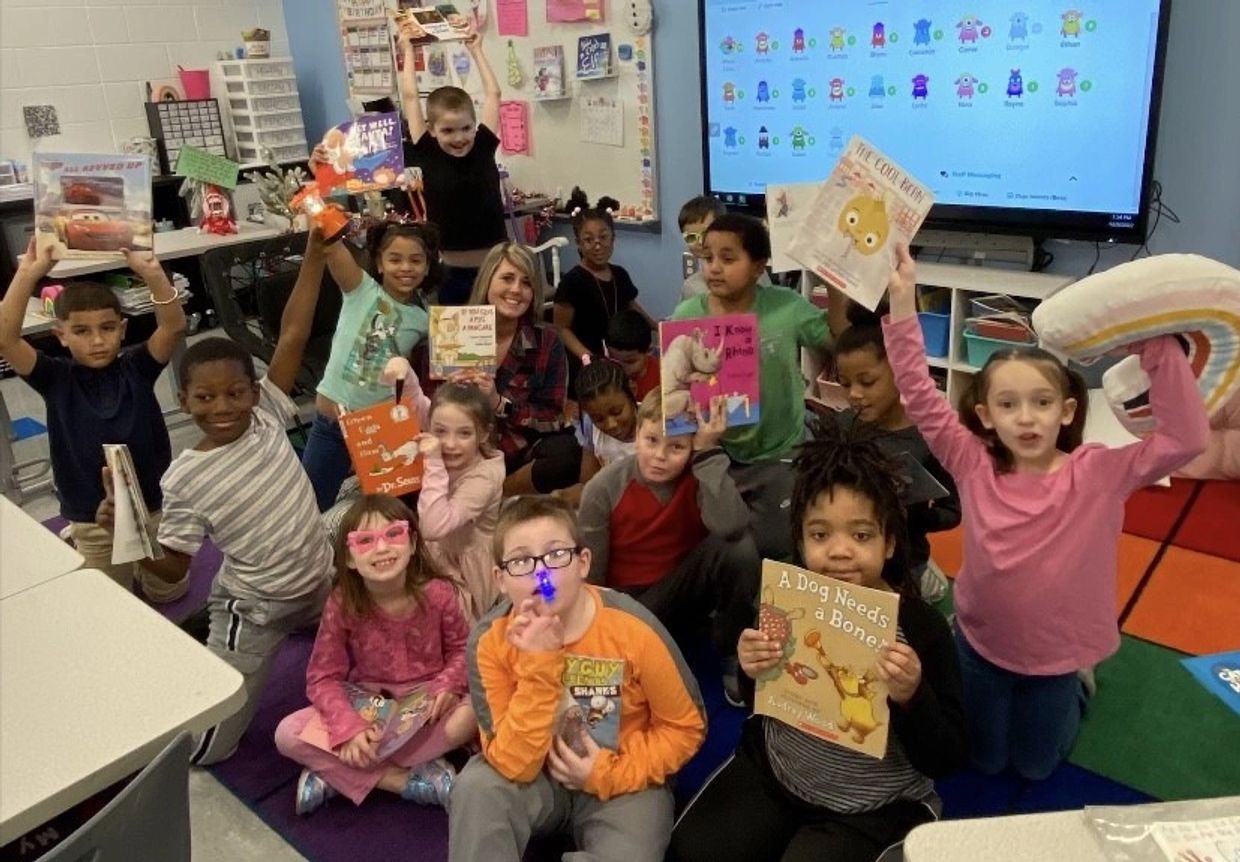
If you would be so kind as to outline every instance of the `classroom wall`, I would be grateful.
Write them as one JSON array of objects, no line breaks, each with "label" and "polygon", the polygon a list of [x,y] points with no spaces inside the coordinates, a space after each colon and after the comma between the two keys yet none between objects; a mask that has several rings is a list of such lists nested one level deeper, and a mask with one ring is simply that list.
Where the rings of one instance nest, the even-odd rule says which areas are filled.
[{"label": "classroom wall", "polygon": [[[260,26],[272,32],[272,56],[288,56],[289,46],[281,0],[150,0],[144,3],[119,0],[0,0],[0,158],[30,162],[31,151],[114,152],[129,138],[150,134],[144,110],[146,80],[157,86],[176,83],[177,64],[189,68],[209,68],[219,50],[231,51],[242,43],[241,31]],[[27,135],[23,118],[23,105],[55,105],[62,134],[33,141]]]},{"label": "classroom wall", "polygon": [[[1162,113],[1154,176],[1164,184],[1164,200],[1183,220],[1178,226],[1164,219],[1150,245],[1155,252],[1194,251],[1240,267],[1240,159],[1236,155],[1240,132],[1240,116],[1230,86],[1240,78],[1240,55],[1229,43],[1240,30],[1240,3],[1233,0],[1173,0]],[[679,296],[681,243],[675,217],[681,203],[701,191],[703,181],[698,56],[697,4],[692,0],[654,0],[656,23],[654,44],[657,139],[661,234],[620,231],[615,260],[630,270],[645,306],[655,317],[668,314]],[[285,8],[311,140],[330,124],[345,120],[343,59],[335,25],[333,0],[287,0]],[[1047,246],[1056,256],[1050,271],[1084,275],[1094,260],[1094,244],[1054,242]],[[1099,270],[1127,260],[1135,250],[1131,245],[1102,249]],[[536,0],[530,3],[531,23],[542,6]],[[565,254],[566,267],[576,262],[575,250]],[[311,92],[325,93],[319,104],[312,104]]]}]

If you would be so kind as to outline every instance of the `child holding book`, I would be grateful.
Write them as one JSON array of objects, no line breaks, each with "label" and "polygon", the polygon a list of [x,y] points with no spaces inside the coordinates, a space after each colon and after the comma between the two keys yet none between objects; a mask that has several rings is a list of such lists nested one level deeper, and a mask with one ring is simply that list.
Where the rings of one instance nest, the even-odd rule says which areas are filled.
[{"label": "child holding book", "polygon": [[734,703],[741,703],[736,678],[735,646],[741,630],[754,621],[761,562],[749,530],[749,513],[728,472],[729,461],[718,443],[727,426],[723,398],[715,398],[711,405],[711,421],[700,423],[695,433],[669,437],[664,433],[662,392],[654,390],[644,398],[637,414],[636,453],[609,464],[588,482],[582,496],[580,515],[583,542],[591,551],[596,581],[634,596],[679,638],[691,633],[694,625],[712,616],[715,645],[723,658],[725,692]]},{"label": "child holding book", "polygon": [[614,316],[608,325],[605,346],[606,357],[620,364],[628,377],[633,394],[639,402],[648,392],[659,387],[661,378],[658,359],[651,354],[654,330],[650,327],[649,322],[640,312],[630,308],[621,311]]},{"label": "child holding book", "polygon": [[760,343],[759,375],[761,406],[759,423],[730,429],[722,437],[722,446],[732,462],[732,476],[751,511],[753,532],[763,558],[787,559],[793,550],[784,507],[792,489],[793,473],[783,461],[805,437],[804,380],[801,369],[801,348],[823,355],[829,347],[829,335],[823,312],[795,291],[759,284],[772,250],[766,229],[758,219],[730,212],[713,219],[704,231],[702,265],[709,292],[681,302],[673,312],[672,319],[698,318],[721,314],[754,313],[758,320]]},{"label": "child holding book", "polygon": [[403,64],[398,76],[402,105],[414,147],[416,163],[423,171],[423,191],[428,217],[441,231],[445,276],[439,286],[439,305],[462,305],[466,301],[485,255],[494,245],[506,239],[505,216],[499,172],[495,157],[500,142],[495,130],[499,129],[500,86],[482,49],[481,37],[472,25],[465,45],[483,86],[484,97],[480,124],[471,97],[465,90],[450,86],[437,88],[428,95],[424,117],[415,73],[416,55],[408,25],[402,25],[399,35]]},{"label": "child holding book", "polygon": [[[904,519],[897,468],[859,428],[844,433],[829,425],[826,439],[805,443],[796,459],[797,479],[790,506],[801,560],[807,569],[853,584],[900,593],[897,642],[883,647],[875,665],[877,677],[887,685],[891,727],[886,754],[881,760],[821,739],[775,719],[758,715],[746,721],[737,753],[710,780],[677,822],[667,859],[677,862],[726,859],[732,862],[765,862],[769,860],[876,860],[914,827],[938,817],[942,809],[931,780],[961,767],[967,756],[960,674],[950,631],[943,617],[919,598],[903,554]],[[753,693],[751,680],[781,664],[784,646],[754,628],[746,628],[737,645],[748,696]]]},{"label": "child holding book", "polygon": [[961,521],[961,504],[954,480],[933,455],[914,423],[907,417],[887,356],[882,331],[876,320],[862,320],[849,327],[835,341],[835,360],[838,380],[847,392],[852,410],[832,413],[831,420],[844,427],[858,422],[874,430],[877,444],[892,458],[908,452],[949,493],[946,497],[907,505],[909,567],[925,598],[932,600],[941,596],[946,585],[936,571],[929,570],[930,548],[927,533],[955,528]]},{"label": "child holding book", "polygon": [[178,297],[157,259],[148,252],[125,251],[126,263],[150,288],[156,326],[146,343],[122,350],[126,324],[118,299],[108,286],[91,282],[70,282],[55,302],[55,336],[69,352],[69,358],[53,357],[35,348],[20,336],[29,298],[54,265],[51,248],[37,249],[33,237],[0,304],[0,355],[45,401],[51,463],[62,516],[70,522],[70,535],[87,567],[100,569],[128,590],[136,577],[148,599],[157,602],[175,601],[188,591],[188,579],[167,583],[139,564],[112,564],[112,535],[95,524],[95,512],[106,494],[101,479],[105,444],[127,444],[133,459],[137,481],[147,507],[156,518],[163,504],[159,481],[171,460],[171,446],[162,410],[155,395],[155,384],[184,333],[187,322]]},{"label": "child holding book", "polygon": [[475,715],[479,717],[482,748],[455,780],[449,824],[449,859],[455,862],[519,862],[532,835],[571,830],[583,857],[651,862],[662,860],[672,823],[673,797],[665,782],[697,751],[705,736],[705,714],[696,683],[667,631],[642,607],[626,595],[587,585],[592,553],[582,545],[574,515],[566,503],[543,495],[512,500],[501,512],[495,535],[495,576],[508,599],[485,618],[471,632],[467,657]]},{"label": "child holding book", "polygon": [[611,262],[615,245],[615,227],[613,214],[619,203],[611,198],[602,198],[595,207],[590,208],[583,192],[577,187],[568,203],[581,261],[561,277],[554,298],[554,323],[569,353],[570,389],[574,384],[585,355],[602,356],[604,351],[604,340],[610,320],[621,311],[631,308],[646,318],[648,328],[654,328],[653,322],[637,302],[638,291],[627,271],[621,266]]},{"label": "child holding book", "polygon": [[964,509],[964,563],[955,584],[956,631],[975,766],[993,774],[1010,767],[1027,780],[1045,779],[1061,763],[1074,743],[1089,690],[1077,674],[1113,654],[1120,644],[1115,615],[1117,548],[1127,496],[1190,461],[1206,447],[1208,423],[1194,374],[1178,342],[1168,335],[1134,346],[1151,381],[1148,401],[1158,426],[1146,439],[1117,449],[1082,444],[1088,393],[1083,379],[1046,351],[1027,347],[996,351],[976,374],[956,413],[938,391],[928,373],[916,306],[916,267],[906,247],[901,247],[889,284],[891,314],[882,323],[889,359],[909,417],[915,421],[933,453],[957,480]]},{"label": "child holding book", "polygon": [[395,356],[405,356],[428,335],[428,315],[417,292],[425,283],[436,283],[440,266],[438,239],[433,227],[411,223],[380,223],[371,228],[366,239],[375,271],[374,276],[359,265],[343,242],[330,243],[324,250],[328,270],[343,294],[339,320],[333,337],[328,362],[316,394],[316,412],[303,455],[303,465],[311,480],[320,512],[332,507],[352,466],[339,424],[339,413],[367,408],[390,397],[391,391],[380,379],[387,360]]},{"label": "child holding book", "polygon": [[451,382],[438,386],[432,399],[426,398],[407,360],[399,357],[389,361],[383,377],[389,380],[404,380],[405,392],[412,392],[425,432],[416,438],[424,466],[423,481],[417,504],[419,522],[430,560],[440,572],[455,584],[465,618],[472,624],[495,604],[499,594],[494,578],[491,544],[505,477],[503,454],[493,447],[494,411],[484,394],[475,386]]},{"label": "child holding book", "polygon": [[[240,711],[208,730],[196,742],[192,762],[205,766],[230,757],[251,720],[275,654],[289,633],[316,621],[331,588],[332,551],[316,508],[313,490],[285,431],[298,410],[287,394],[294,383],[310,331],[324,269],[324,250],[316,231],[311,232],[300,272],[283,312],[279,339],[265,377],[258,380],[251,355],[233,340],[209,337],[190,346],[180,364],[181,405],[203,432],[202,440],[176,457],[160,481],[165,505],[157,536],[165,556],[143,564],[170,584],[186,578],[191,560],[208,536],[224,557],[208,595],[209,630],[206,647],[242,674],[246,700]],[[110,530],[115,506],[110,496],[102,502],[96,516],[100,525]]]},{"label": "child holding book", "polygon": [[[358,805],[377,787],[410,801],[446,807],[455,772],[441,756],[474,738],[478,727],[466,695],[465,654],[468,627],[451,584],[438,573],[427,551],[414,514],[400,500],[384,495],[366,495],[355,502],[345,514],[336,546],[336,586],[326,602],[307,670],[307,694],[312,704],[284,718],[276,729],[275,743],[282,754],[304,766],[296,788],[296,813],[309,814],[339,792]],[[357,712],[344,684],[398,699],[423,686],[432,703],[424,726],[385,759],[378,754],[383,728]],[[329,752],[302,738],[302,733],[316,715],[327,729]]]}]

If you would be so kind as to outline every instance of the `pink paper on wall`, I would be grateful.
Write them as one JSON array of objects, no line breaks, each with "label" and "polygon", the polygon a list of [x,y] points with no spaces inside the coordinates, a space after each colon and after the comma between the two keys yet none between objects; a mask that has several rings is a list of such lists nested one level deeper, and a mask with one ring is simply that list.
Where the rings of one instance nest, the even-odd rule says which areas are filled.
[{"label": "pink paper on wall", "polygon": [[529,126],[529,107],[527,102],[518,100],[500,102],[500,138],[503,152],[511,154],[529,154],[530,149]]},{"label": "pink paper on wall", "polygon": [[502,36],[518,36],[523,37],[528,35],[528,17],[527,0],[496,0],[496,13],[498,34]]},{"label": "pink paper on wall", "polygon": [[605,17],[605,0],[547,0],[547,22],[602,22]]}]

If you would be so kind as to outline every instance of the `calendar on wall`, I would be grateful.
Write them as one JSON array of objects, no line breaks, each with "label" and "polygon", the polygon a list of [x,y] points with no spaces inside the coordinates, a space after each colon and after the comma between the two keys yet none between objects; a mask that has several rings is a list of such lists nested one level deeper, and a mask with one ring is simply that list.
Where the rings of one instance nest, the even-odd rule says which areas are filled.
[{"label": "calendar on wall", "polygon": [[337,0],[337,11],[342,43],[347,83],[350,93],[370,95],[392,93],[395,88],[395,71],[387,2],[383,0]]},{"label": "calendar on wall", "polygon": [[165,175],[173,174],[181,149],[185,146],[191,146],[219,156],[227,156],[224,141],[224,130],[217,99],[147,102],[145,106],[151,135],[157,142],[161,173]]}]

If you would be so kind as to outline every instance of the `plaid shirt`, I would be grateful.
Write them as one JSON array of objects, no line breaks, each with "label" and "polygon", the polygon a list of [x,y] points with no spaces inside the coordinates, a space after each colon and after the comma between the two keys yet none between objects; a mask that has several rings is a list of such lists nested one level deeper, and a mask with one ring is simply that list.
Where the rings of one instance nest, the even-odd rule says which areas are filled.
[{"label": "plaid shirt", "polygon": [[531,444],[531,438],[523,431],[539,435],[561,430],[567,387],[567,363],[565,349],[555,329],[549,325],[524,321],[514,338],[510,349],[495,375],[495,390],[511,402],[508,416],[497,419],[499,446],[507,457]]}]

